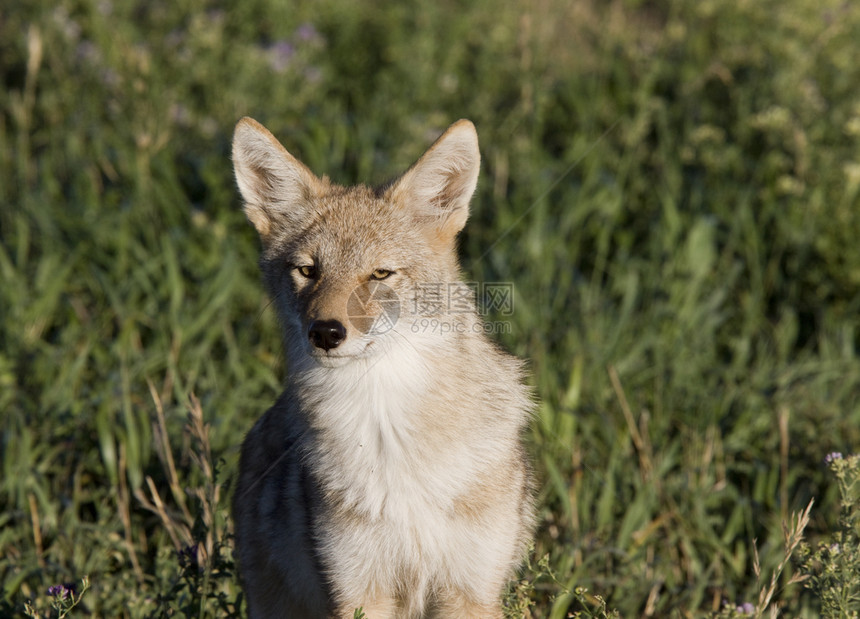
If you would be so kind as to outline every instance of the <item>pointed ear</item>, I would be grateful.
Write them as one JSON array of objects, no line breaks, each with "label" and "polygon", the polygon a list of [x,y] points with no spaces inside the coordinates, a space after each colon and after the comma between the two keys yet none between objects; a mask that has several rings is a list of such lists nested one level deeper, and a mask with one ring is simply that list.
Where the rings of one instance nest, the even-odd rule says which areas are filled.
[{"label": "pointed ear", "polygon": [[387,190],[386,196],[402,208],[411,210],[418,220],[428,226],[428,231],[436,242],[449,243],[463,227],[468,217],[468,205],[476,187],[480,166],[480,157],[477,134],[474,126],[469,120],[459,120],[448,128],[415,164]]},{"label": "pointed ear", "polygon": [[288,152],[268,130],[251,118],[245,117],[237,123],[234,133],[232,148],[233,163],[238,186],[245,203],[244,208],[246,215],[264,240],[272,233],[277,222],[298,225],[308,217],[311,199],[323,191],[323,183],[310,170]]}]

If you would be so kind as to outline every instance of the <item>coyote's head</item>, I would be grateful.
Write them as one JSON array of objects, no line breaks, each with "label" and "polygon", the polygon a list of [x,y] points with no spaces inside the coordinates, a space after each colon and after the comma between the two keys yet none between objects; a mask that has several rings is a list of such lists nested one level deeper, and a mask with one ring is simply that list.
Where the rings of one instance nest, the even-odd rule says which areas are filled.
[{"label": "coyote's head", "polygon": [[245,202],[245,212],[261,237],[263,248],[261,263],[265,283],[284,324],[288,355],[311,358],[324,365],[335,365],[382,351],[393,338],[404,337],[406,321],[432,315],[433,310],[421,294],[460,281],[454,240],[468,218],[468,205],[477,183],[480,158],[476,133],[473,124],[465,119],[454,123],[402,177],[381,188],[335,186],[325,177],[319,178],[291,154],[264,127],[248,117],[238,122],[233,139],[233,159],[238,185]]}]

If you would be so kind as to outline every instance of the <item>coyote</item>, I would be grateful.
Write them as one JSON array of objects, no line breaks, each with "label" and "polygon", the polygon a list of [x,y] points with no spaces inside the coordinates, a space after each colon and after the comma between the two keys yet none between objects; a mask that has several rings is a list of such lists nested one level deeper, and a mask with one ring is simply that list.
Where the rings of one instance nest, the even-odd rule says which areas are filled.
[{"label": "coyote", "polygon": [[474,300],[461,301],[455,312],[438,298],[461,286],[455,238],[465,224],[479,171],[480,158],[475,127],[467,120],[456,121],[402,177],[380,188],[339,186],[315,175],[254,120],[244,117],[236,126],[233,142],[233,164],[246,215],[262,239],[262,278],[283,326],[288,378],[284,392],[244,439],[234,505],[237,557],[251,617],[351,618],[359,607],[369,619],[392,617],[502,617],[501,594],[526,553],[535,518],[529,465],[521,437],[534,405],[522,379],[521,363],[487,340]]}]

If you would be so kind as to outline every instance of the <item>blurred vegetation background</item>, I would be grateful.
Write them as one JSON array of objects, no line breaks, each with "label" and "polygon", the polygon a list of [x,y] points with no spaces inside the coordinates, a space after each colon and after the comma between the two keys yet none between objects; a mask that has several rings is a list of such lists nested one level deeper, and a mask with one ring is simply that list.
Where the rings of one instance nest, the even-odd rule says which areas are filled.
[{"label": "blurred vegetation background", "polygon": [[[624,617],[697,617],[760,604],[759,593],[784,555],[782,526],[815,498],[806,537],[817,540],[836,525],[840,503],[823,461],[828,452],[857,450],[860,430],[860,4],[838,0],[580,0],[430,2],[219,0],[6,0],[0,9],[0,453],[0,614],[51,616],[49,587],[89,579],[90,588],[73,611],[100,617],[227,616],[243,613],[232,557],[228,504],[242,435],[277,396],[284,372],[278,329],[258,281],[256,236],[241,212],[228,154],[233,125],[244,114],[258,119],[316,172],[343,183],[386,181],[410,164],[450,122],[466,116],[479,127],[483,174],[460,249],[469,280],[514,282],[517,295],[505,346],[529,360],[540,409],[529,437],[540,477],[540,526],[531,564],[514,594],[532,617],[598,616],[597,594]],[[769,604],[787,616],[818,617],[819,601],[799,584],[789,584],[789,563]]]}]

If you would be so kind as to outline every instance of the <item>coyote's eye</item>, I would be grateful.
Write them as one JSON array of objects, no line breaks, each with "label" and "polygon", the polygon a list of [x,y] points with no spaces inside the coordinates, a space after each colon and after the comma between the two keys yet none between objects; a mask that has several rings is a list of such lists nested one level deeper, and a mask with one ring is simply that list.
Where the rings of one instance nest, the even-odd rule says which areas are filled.
[{"label": "coyote's eye", "polygon": [[316,267],[313,265],[302,265],[297,267],[297,269],[302,276],[308,279],[315,279],[317,275]]},{"label": "coyote's eye", "polygon": [[383,269],[375,269],[371,275],[371,278],[375,280],[382,280],[387,278],[392,275],[393,271],[387,269]]}]

